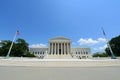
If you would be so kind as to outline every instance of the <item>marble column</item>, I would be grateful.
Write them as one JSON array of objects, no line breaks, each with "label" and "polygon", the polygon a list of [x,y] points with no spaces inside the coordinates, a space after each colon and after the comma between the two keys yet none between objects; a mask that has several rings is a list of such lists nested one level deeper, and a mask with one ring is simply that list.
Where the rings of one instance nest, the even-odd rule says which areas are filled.
[{"label": "marble column", "polygon": [[58,43],[56,43],[56,56],[58,53]]},{"label": "marble column", "polygon": [[53,42],[53,56],[55,52],[55,46]]},{"label": "marble column", "polygon": [[58,56],[59,54],[59,42],[58,44]]},{"label": "marble column", "polygon": [[53,43],[52,42],[51,47],[52,45],[51,54],[53,54]]},{"label": "marble column", "polygon": [[65,49],[65,42],[64,45],[64,54],[66,54]]},{"label": "marble column", "polygon": [[69,50],[68,43],[67,44],[67,54],[69,54]]},{"label": "marble column", "polygon": [[52,48],[52,44],[50,42],[50,53],[51,55]]},{"label": "marble column", "polygon": [[69,52],[71,55],[71,43],[69,43]]},{"label": "marble column", "polygon": [[55,53],[54,53],[56,56],[56,42],[55,45]]},{"label": "marble column", "polygon": [[63,47],[61,42],[61,53],[63,56]]},{"label": "marble column", "polygon": [[67,55],[67,43],[65,43],[65,52]]}]

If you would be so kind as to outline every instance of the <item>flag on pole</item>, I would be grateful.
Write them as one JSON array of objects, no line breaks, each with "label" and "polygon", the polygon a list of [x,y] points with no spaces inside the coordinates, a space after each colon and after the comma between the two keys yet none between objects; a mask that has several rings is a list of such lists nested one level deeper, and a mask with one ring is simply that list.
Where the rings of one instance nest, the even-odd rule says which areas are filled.
[{"label": "flag on pole", "polygon": [[19,35],[20,35],[19,31],[17,30],[16,34]]},{"label": "flag on pole", "polygon": [[13,44],[15,40],[17,35],[19,35],[19,31],[17,30],[15,34],[12,42],[8,52],[6,58],[9,58],[10,53],[13,46]]}]

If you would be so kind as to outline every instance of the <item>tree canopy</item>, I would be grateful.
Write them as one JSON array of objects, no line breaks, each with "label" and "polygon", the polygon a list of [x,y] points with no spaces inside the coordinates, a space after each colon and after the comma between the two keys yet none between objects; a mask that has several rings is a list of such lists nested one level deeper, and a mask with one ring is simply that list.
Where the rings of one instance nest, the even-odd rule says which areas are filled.
[{"label": "tree canopy", "polygon": [[[119,36],[112,38],[109,42],[110,45],[115,56],[120,56],[120,34]],[[105,49],[105,50],[108,55],[111,56],[111,53],[108,47]]]},{"label": "tree canopy", "polygon": [[97,52],[92,55],[94,57],[108,57],[108,55],[104,52]]},{"label": "tree canopy", "polygon": [[[26,56],[30,57],[34,57],[35,56],[29,53],[29,49],[28,44],[24,39],[19,38],[16,40],[17,41],[13,43],[13,46],[10,53],[10,56],[20,57],[22,56],[25,57],[23,56],[28,57]],[[13,41],[7,40],[3,40],[2,42],[1,40],[0,47],[1,45],[0,50],[0,56],[6,56],[10,47],[10,46],[12,42]]]}]

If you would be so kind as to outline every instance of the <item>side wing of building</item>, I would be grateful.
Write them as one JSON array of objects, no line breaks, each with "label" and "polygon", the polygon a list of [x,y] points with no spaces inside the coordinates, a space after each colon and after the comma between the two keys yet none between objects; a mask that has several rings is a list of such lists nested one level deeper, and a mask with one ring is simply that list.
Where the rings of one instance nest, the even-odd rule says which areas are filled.
[{"label": "side wing of building", "polygon": [[30,48],[29,50],[31,54],[33,54],[37,57],[41,58],[42,59],[46,56],[48,52],[48,48]]},{"label": "side wing of building", "polygon": [[91,56],[91,52],[90,48],[71,48],[72,57],[74,58],[81,59],[85,59],[93,57]]}]

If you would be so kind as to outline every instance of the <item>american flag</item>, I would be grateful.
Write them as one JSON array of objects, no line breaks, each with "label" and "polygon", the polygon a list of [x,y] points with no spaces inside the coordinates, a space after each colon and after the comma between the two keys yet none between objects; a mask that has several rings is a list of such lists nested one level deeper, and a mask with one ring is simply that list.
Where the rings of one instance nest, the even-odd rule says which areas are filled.
[{"label": "american flag", "polygon": [[19,35],[20,35],[19,31],[17,29],[16,34]]},{"label": "american flag", "polygon": [[106,34],[103,28],[102,27],[103,35],[106,36]]}]

